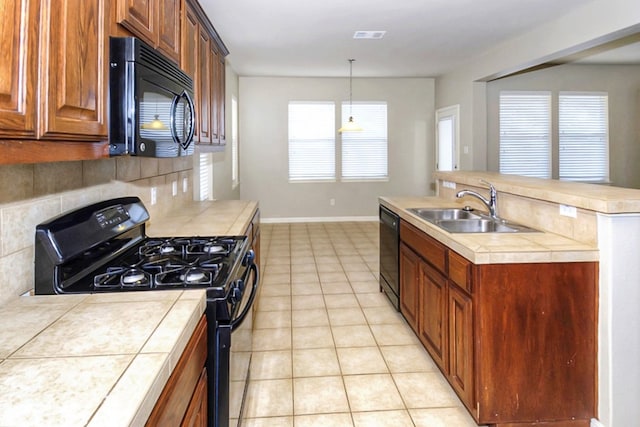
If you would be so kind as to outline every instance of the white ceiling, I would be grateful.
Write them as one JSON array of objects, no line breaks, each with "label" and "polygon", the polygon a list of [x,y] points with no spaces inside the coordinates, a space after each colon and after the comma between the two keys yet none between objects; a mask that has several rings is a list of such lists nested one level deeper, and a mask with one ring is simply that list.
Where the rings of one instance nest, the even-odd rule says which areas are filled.
[{"label": "white ceiling", "polygon": [[[199,0],[230,52],[228,59],[237,73],[242,76],[348,76],[348,58],[354,58],[353,77],[435,77],[463,63],[470,57],[491,49],[500,42],[528,31],[545,21],[556,18],[590,0],[325,0]],[[382,30],[387,32],[383,40],[353,40],[353,33],[361,30]]]}]

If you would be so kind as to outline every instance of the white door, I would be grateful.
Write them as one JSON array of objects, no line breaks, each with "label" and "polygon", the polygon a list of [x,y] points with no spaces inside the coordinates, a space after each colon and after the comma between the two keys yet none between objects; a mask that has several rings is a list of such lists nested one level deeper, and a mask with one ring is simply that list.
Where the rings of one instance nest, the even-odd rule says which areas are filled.
[{"label": "white door", "polygon": [[459,105],[441,108],[436,111],[436,170],[441,171],[451,171],[458,170],[459,160]]}]

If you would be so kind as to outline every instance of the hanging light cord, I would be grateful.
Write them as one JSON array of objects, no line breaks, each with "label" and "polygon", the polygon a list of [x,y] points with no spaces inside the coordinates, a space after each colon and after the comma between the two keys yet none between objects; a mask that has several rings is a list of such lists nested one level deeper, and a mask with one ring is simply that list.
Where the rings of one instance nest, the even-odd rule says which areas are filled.
[{"label": "hanging light cord", "polygon": [[352,66],[355,59],[348,59],[348,60],[350,63],[350,75],[349,79],[350,85],[350,117],[352,117]]}]

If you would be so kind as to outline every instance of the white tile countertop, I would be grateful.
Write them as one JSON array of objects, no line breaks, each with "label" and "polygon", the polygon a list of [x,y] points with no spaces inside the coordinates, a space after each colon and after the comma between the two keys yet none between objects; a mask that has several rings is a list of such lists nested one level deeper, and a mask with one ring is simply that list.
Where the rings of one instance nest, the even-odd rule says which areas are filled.
[{"label": "white tile countertop", "polygon": [[151,236],[222,236],[243,235],[251,221],[258,207],[258,202],[242,200],[219,200],[195,202],[183,205],[158,219],[151,218],[147,226],[146,233]]},{"label": "white tile countertop", "polygon": [[521,233],[450,233],[411,213],[406,209],[424,207],[430,208],[447,207],[461,207],[451,200],[438,197],[379,197],[380,203],[395,212],[403,219],[460,254],[475,264],[506,263],[521,263],[598,261],[599,252],[596,245],[580,242],[551,232]]},{"label": "white tile countertop", "polygon": [[200,290],[135,292],[83,295],[25,296],[0,309],[0,423],[2,427],[46,426],[143,426],[155,404],[205,309],[205,290]]}]

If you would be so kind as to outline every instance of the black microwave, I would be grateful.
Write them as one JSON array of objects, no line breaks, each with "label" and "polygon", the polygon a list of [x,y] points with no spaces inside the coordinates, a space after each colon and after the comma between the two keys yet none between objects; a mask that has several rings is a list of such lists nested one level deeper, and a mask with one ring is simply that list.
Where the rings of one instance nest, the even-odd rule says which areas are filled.
[{"label": "black microwave", "polygon": [[193,139],[195,127],[195,116],[193,98],[193,80],[172,62],[156,50],[135,37],[110,37],[109,97],[109,151],[111,156],[130,155],[153,157],[175,157],[193,154]]}]

